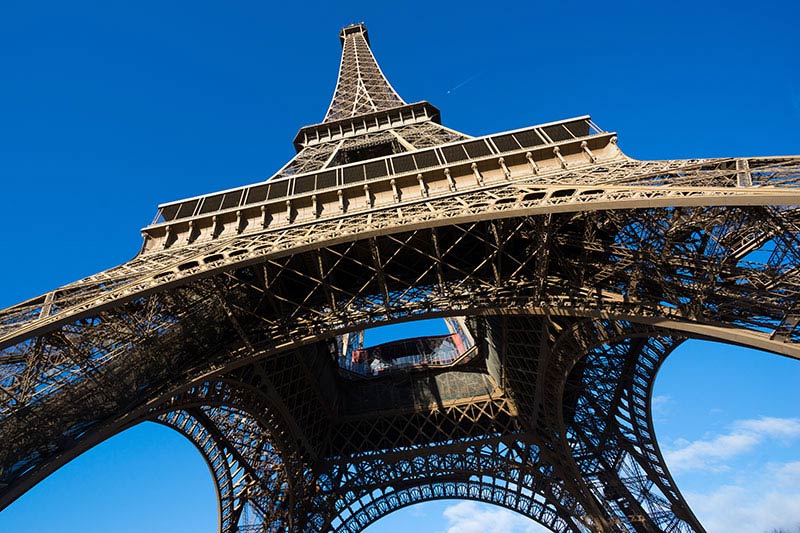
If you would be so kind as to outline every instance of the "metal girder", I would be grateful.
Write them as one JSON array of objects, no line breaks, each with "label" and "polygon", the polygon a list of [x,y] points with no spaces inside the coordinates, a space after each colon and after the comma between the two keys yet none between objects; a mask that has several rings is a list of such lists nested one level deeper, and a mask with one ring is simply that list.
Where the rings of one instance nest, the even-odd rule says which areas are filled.
[{"label": "metal girder", "polygon": [[329,121],[366,114],[371,112],[406,104],[386,79],[372,54],[367,38],[367,31],[363,23],[343,29],[341,34],[342,48],[342,56],[336,89],[324,121]]}]

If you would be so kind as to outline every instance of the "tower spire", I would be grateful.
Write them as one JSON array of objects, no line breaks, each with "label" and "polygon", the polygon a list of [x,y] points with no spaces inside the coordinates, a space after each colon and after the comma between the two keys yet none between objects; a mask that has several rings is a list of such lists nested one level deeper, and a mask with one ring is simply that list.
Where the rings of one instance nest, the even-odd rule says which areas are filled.
[{"label": "tower spire", "polygon": [[342,55],[337,83],[332,100],[323,122],[328,122],[403,105],[406,103],[397,93],[383,74],[370,49],[367,29],[363,22],[342,28],[340,35],[342,46]]}]

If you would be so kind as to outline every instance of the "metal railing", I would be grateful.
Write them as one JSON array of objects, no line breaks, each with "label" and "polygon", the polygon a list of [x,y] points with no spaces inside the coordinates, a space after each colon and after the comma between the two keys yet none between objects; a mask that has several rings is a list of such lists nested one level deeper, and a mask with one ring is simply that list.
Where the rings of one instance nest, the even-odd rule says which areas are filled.
[{"label": "metal railing", "polygon": [[401,153],[391,156],[283,178],[275,178],[260,183],[161,205],[152,225],[160,224],[257,204],[281,198],[286,198],[296,195],[335,189],[411,172],[421,171],[512,151],[544,146],[585,137],[604,132],[587,116],[456,142],[429,149]]},{"label": "metal railing", "polygon": [[377,376],[408,369],[451,365],[472,348],[472,341],[458,332],[451,334],[436,336],[421,337],[394,341],[367,348],[348,349],[338,357],[338,364],[341,369],[364,376]]}]

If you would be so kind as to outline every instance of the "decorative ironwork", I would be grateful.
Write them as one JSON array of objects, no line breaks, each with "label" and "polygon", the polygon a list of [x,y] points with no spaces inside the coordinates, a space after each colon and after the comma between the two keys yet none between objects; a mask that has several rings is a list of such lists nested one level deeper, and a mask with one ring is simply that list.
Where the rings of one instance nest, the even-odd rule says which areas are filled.
[{"label": "decorative ironwork", "polygon": [[[800,156],[636,162],[619,151],[615,137],[584,117],[476,139],[440,126],[438,110],[428,103],[406,104],[389,85],[371,54],[364,25],[342,29],[342,63],[334,97],[323,123],[303,128],[294,140],[299,154],[267,182],[162,205],[154,223],[144,229],[143,251],[129,262],[0,312],[0,507],[4,507],[50,473],[96,443],[145,420],[158,420],[190,438],[207,460],[217,485],[221,531],[358,531],[388,513],[419,501],[465,497],[513,509],[556,531],[704,531],[672,480],[655,440],[650,405],[653,381],[663,361],[684,338],[715,339],[800,359]],[[457,356],[428,365],[413,361],[390,372],[347,372],[360,331],[378,325],[434,317],[448,318],[461,325],[448,338]],[[415,348],[395,343],[390,359],[436,354],[446,340],[426,339]]]}]

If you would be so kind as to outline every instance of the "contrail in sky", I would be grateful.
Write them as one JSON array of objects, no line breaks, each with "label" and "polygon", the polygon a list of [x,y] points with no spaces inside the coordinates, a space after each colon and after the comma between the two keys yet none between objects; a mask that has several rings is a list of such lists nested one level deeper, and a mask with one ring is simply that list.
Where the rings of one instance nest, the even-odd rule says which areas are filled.
[{"label": "contrail in sky", "polygon": [[458,84],[452,88],[446,91],[446,94],[450,94],[458,89],[463,86],[477,78],[481,74],[475,74],[464,81]]}]

